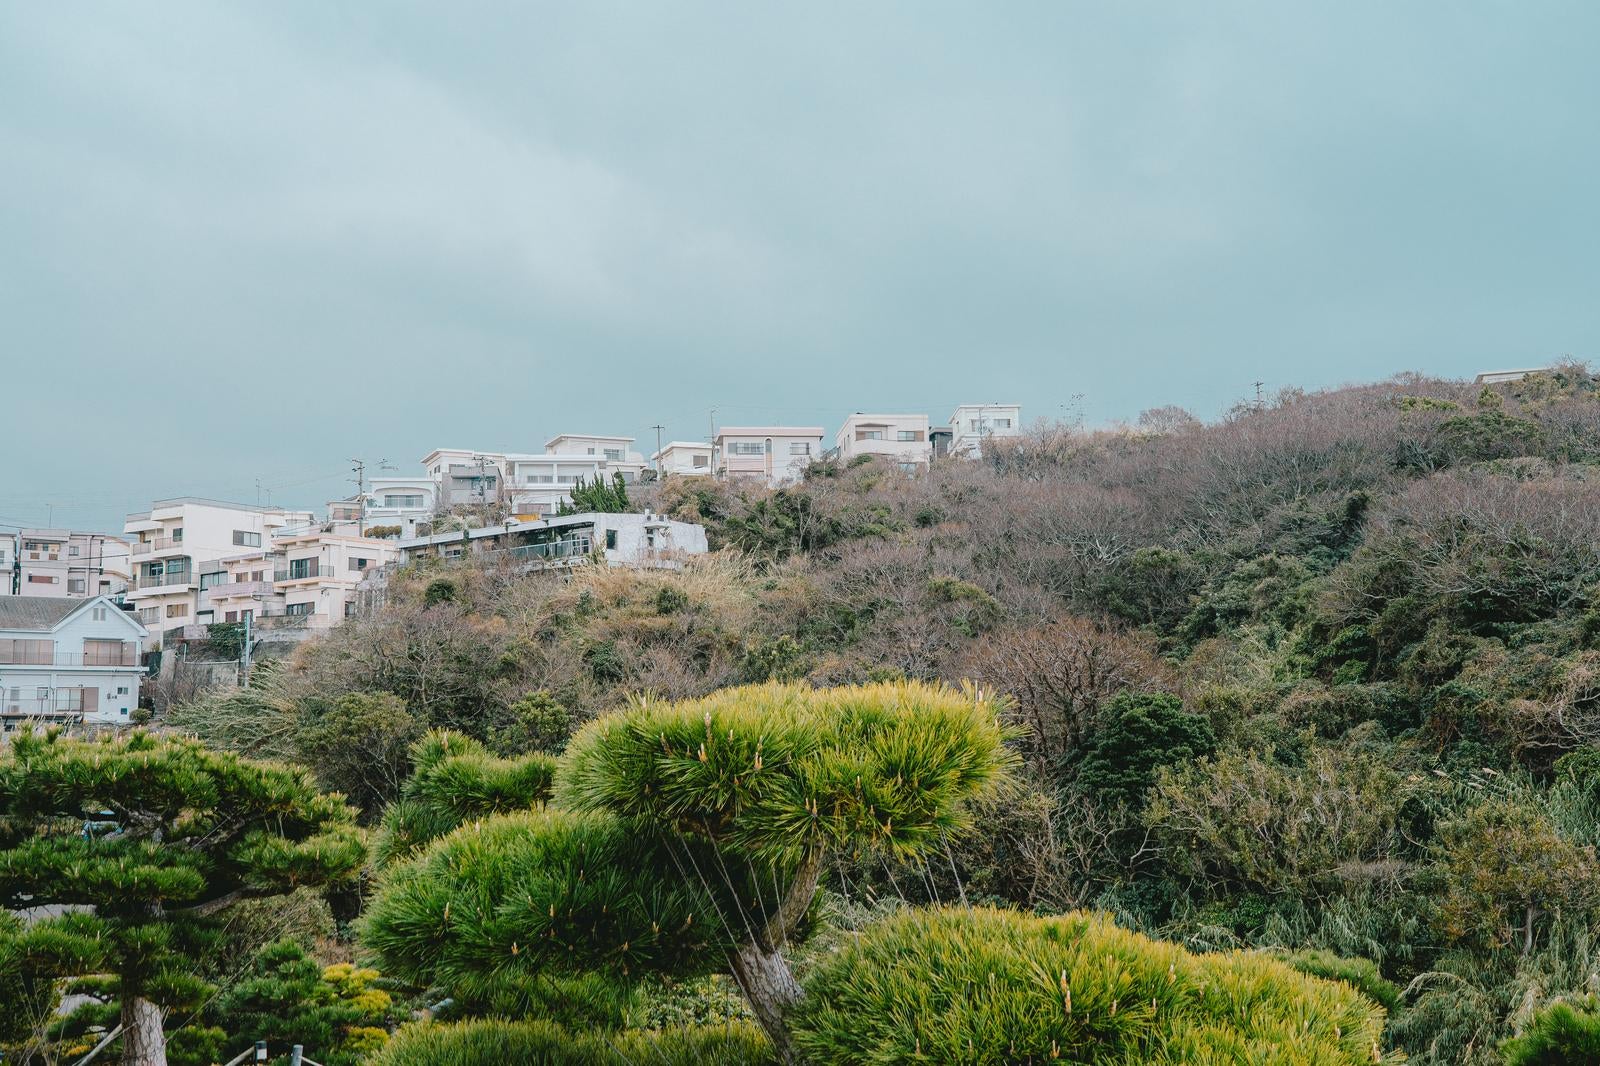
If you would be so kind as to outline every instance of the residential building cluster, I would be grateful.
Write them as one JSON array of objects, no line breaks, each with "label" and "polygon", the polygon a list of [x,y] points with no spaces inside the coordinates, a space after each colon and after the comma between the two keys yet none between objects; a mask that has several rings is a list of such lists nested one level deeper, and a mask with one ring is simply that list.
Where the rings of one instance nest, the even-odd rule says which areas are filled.
[{"label": "residential building cluster", "polygon": [[630,567],[674,567],[708,549],[704,527],[649,513],[560,513],[580,482],[620,478],[629,485],[651,477],[709,477],[756,480],[775,487],[797,480],[818,459],[877,456],[913,473],[942,457],[975,458],[989,440],[1020,434],[1020,406],[1013,404],[960,405],[945,425],[933,425],[926,414],[851,414],[825,449],[821,426],[762,425],[721,427],[709,441],[670,440],[645,459],[628,436],[561,434],[546,441],[542,452],[490,452],[440,447],[423,456],[416,474],[361,478],[356,495],[328,503],[323,518],[304,510],[186,497],[156,500],[148,510],[128,515],[120,536],[60,529],[24,529],[0,538],[0,727],[9,732],[22,720],[121,725],[137,710],[150,652],[180,642],[205,639],[214,623],[242,623],[247,634],[285,633],[290,641],[335,625],[385,596],[389,576],[401,565],[435,559],[482,558],[533,571],[593,564]]}]

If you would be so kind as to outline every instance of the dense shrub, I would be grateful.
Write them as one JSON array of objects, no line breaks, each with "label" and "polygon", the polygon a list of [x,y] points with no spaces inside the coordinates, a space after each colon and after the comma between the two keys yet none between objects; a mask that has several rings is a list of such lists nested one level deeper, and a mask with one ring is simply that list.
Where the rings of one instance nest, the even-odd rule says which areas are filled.
[{"label": "dense shrub", "polygon": [[1558,1003],[1547,1006],[1536,1012],[1521,1034],[1505,1043],[1502,1049],[1507,1066],[1581,1066],[1600,1062],[1600,1008],[1591,996],[1583,1004]]},{"label": "dense shrub", "polygon": [[994,909],[911,910],[876,923],[821,964],[810,978],[796,1021],[797,1042],[818,1062],[1117,1063],[1263,1062],[1331,1066],[1379,1061],[1384,1013],[1381,1007],[1347,986],[1307,976],[1257,953],[1190,954],[1182,948],[1120,929],[1104,917],[1075,913],[1045,919]]},{"label": "dense shrub", "polygon": [[491,1063],[524,1066],[630,1066],[647,1063],[657,1066],[766,1066],[774,1061],[761,1031],[749,1023],[662,1030],[653,1032],[625,1031],[610,1033],[568,1031],[547,1022],[479,1020],[446,1025],[421,1023],[402,1029],[379,1054],[369,1060],[372,1066],[486,1066]]}]

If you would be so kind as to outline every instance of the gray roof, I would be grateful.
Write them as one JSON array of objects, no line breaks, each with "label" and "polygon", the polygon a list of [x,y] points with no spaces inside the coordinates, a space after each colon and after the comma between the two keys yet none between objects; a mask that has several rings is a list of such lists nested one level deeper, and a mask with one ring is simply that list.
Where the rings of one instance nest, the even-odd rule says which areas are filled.
[{"label": "gray roof", "polygon": [[0,630],[26,630],[49,631],[89,600],[75,599],[17,596],[2,596],[0,600]]}]

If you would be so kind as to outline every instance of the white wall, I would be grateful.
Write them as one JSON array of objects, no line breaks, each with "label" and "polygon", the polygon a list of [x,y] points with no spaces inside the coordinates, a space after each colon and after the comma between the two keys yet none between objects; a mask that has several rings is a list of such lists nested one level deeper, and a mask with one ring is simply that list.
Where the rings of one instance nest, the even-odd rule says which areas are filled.
[{"label": "white wall", "polygon": [[[928,416],[907,414],[895,415],[874,415],[857,413],[847,418],[836,435],[835,441],[841,458],[847,461],[861,455],[877,455],[901,465],[926,465],[931,459]],[[901,435],[911,436],[912,440],[900,440]]]},{"label": "white wall", "polygon": [[[144,631],[111,601],[100,598],[89,601],[50,633],[33,630],[0,630],[0,637],[27,640],[53,640],[55,665],[0,665],[0,711],[7,712],[15,705],[26,715],[39,707],[37,696],[39,688],[54,690],[80,687],[99,691],[97,712],[85,715],[84,721],[101,724],[125,724],[138,704],[142,666],[93,667],[81,665],[85,638],[117,639],[134,645],[133,660],[138,664],[145,637]],[[97,612],[104,614],[100,620],[94,617]]]}]

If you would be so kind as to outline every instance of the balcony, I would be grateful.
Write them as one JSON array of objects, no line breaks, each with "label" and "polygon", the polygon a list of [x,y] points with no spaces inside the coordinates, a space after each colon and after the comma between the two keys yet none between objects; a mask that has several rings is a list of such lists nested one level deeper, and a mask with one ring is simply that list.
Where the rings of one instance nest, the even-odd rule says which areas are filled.
[{"label": "balcony", "polygon": [[335,577],[336,572],[335,568],[321,565],[274,571],[274,582],[278,584]]},{"label": "balcony", "polygon": [[148,554],[152,551],[153,546],[153,542],[147,541],[133,541],[130,546],[131,554],[137,556]]},{"label": "balcony", "polygon": [[125,668],[140,667],[138,646],[129,642],[118,649],[110,649],[87,653],[58,653],[45,657],[43,662],[12,662],[5,658],[0,658],[0,669],[12,667],[30,670],[61,668],[77,669],[86,668]]},{"label": "balcony", "polygon": [[192,586],[198,582],[194,573],[185,571],[176,573],[165,573],[158,575],[138,575],[130,585],[130,589],[140,591],[161,588],[178,588]]},{"label": "balcony", "polygon": [[158,553],[184,549],[184,540],[180,537],[156,537],[146,541],[136,542],[135,548],[146,545],[148,552]]},{"label": "balcony", "polygon": [[213,599],[267,595],[271,595],[275,590],[273,582],[263,581],[241,581],[221,583],[210,586],[208,591]]}]

